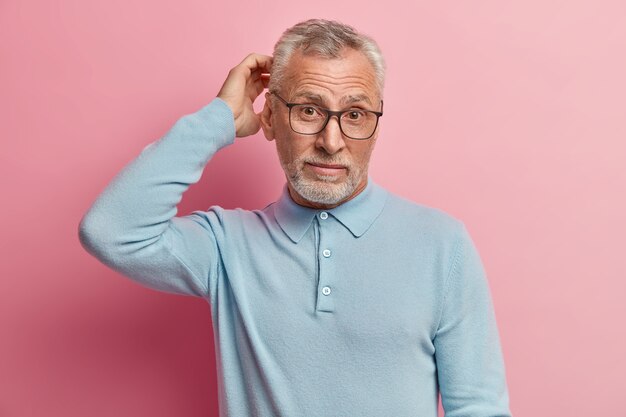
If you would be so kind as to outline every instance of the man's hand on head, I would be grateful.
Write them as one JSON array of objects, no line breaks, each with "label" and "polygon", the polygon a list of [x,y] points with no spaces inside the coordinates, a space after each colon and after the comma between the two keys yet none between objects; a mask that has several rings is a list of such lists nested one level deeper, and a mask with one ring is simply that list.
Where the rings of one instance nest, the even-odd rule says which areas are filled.
[{"label": "man's hand on head", "polygon": [[260,114],[256,114],[253,107],[254,100],[263,92],[269,81],[269,72],[272,62],[272,56],[253,54],[249,55],[238,65],[231,69],[226,80],[218,93],[218,97],[225,101],[229,106],[234,114],[236,133],[237,137],[249,136],[258,132],[260,128]]}]

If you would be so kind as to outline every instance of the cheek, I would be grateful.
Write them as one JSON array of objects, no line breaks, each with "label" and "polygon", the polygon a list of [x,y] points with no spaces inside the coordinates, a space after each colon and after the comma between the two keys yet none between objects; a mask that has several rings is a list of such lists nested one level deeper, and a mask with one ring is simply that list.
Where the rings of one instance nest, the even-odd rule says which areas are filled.
[{"label": "cheek", "polygon": [[356,149],[355,149],[353,154],[355,159],[355,162],[359,165],[363,167],[369,162],[373,148],[374,143],[362,144],[365,146],[360,146]]},{"label": "cheek", "polygon": [[282,162],[285,163],[291,163],[300,156],[298,149],[294,145],[293,138],[289,137],[282,136],[276,139],[276,143],[277,151]]},{"label": "cheek", "polygon": [[276,142],[276,146],[278,154],[282,162],[290,162],[291,159],[289,147],[285,146],[285,142],[284,139],[277,139]]},{"label": "cheek", "polygon": [[283,161],[290,162],[302,157],[313,152],[314,151],[312,143],[306,138],[298,137],[290,131],[286,133],[282,132],[281,136],[276,138],[276,142],[277,150]]}]

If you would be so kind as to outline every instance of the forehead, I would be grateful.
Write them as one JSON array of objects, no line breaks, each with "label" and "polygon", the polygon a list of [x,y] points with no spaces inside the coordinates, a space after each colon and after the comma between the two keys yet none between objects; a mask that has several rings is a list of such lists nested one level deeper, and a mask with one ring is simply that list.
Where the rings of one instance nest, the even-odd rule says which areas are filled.
[{"label": "forehead", "polygon": [[295,52],[288,63],[285,73],[285,82],[282,88],[288,95],[290,100],[300,97],[305,97],[331,103],[363,101],[373,104],[377,101],[379,96],[376,81],[375,71],[372,65],[362,52],[346,48],[338,58],[327,58],[314,55],[304,55],[300,52]]}]

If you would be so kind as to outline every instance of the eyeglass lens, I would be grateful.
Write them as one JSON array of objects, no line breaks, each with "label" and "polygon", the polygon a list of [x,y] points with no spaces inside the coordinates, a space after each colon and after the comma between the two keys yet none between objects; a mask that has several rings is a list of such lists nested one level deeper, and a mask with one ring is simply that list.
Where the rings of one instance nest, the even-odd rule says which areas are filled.
[{"label": "eyeglass lens", "polygon": [[[298,105],[292,107],[290,113],[290,121],[292,129],[298,133],[303,134],[315,134],[321,132],[325,126],[329,117],[327,111],[319,107],[308,104]],[[376,128],[378,118],[376,114],[369,111],[358,109],[351,109],[343,112],[339,118],[339,122],[341,130],[346,136],[357,139],[365,139],[371,136]]]}]

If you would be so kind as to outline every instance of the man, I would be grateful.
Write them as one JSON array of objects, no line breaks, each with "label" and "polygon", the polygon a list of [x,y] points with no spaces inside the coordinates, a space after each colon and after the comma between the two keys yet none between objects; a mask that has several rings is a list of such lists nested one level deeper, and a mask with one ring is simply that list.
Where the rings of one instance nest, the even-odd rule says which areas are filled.
[{"label": "man", "polygon": [[[462,222],[439,210],[412,203],[386,191],[368,178],[368,162],[379,133],[379,119],[383,113],[384,63],[375,41],[338,22],[309,20],[287,30],[276,45],[273,57],[252,54],[231,70],[216,99],[196,113],[182,117],[164,137],[146,147],[106,188],[80,223],[79,233],[83,247],[106,264],[144,285],[163,291],[204,297],[210,305],[216,344],[221,416],[353,416],[436,417],[439,390],[447,416],[481,417],[510,416],[502,355],[490,293],[478,253]],[[254,134],[262,129],[267,140],[274,141],[287,181],[280,199],[261,210],[226,210],[216,206],[181,217],[175,217],[177,204],[190,184],[196,183],[213,154],[237,138]],[[262,114],[254,113],[252,103],[268,87]]]}]

